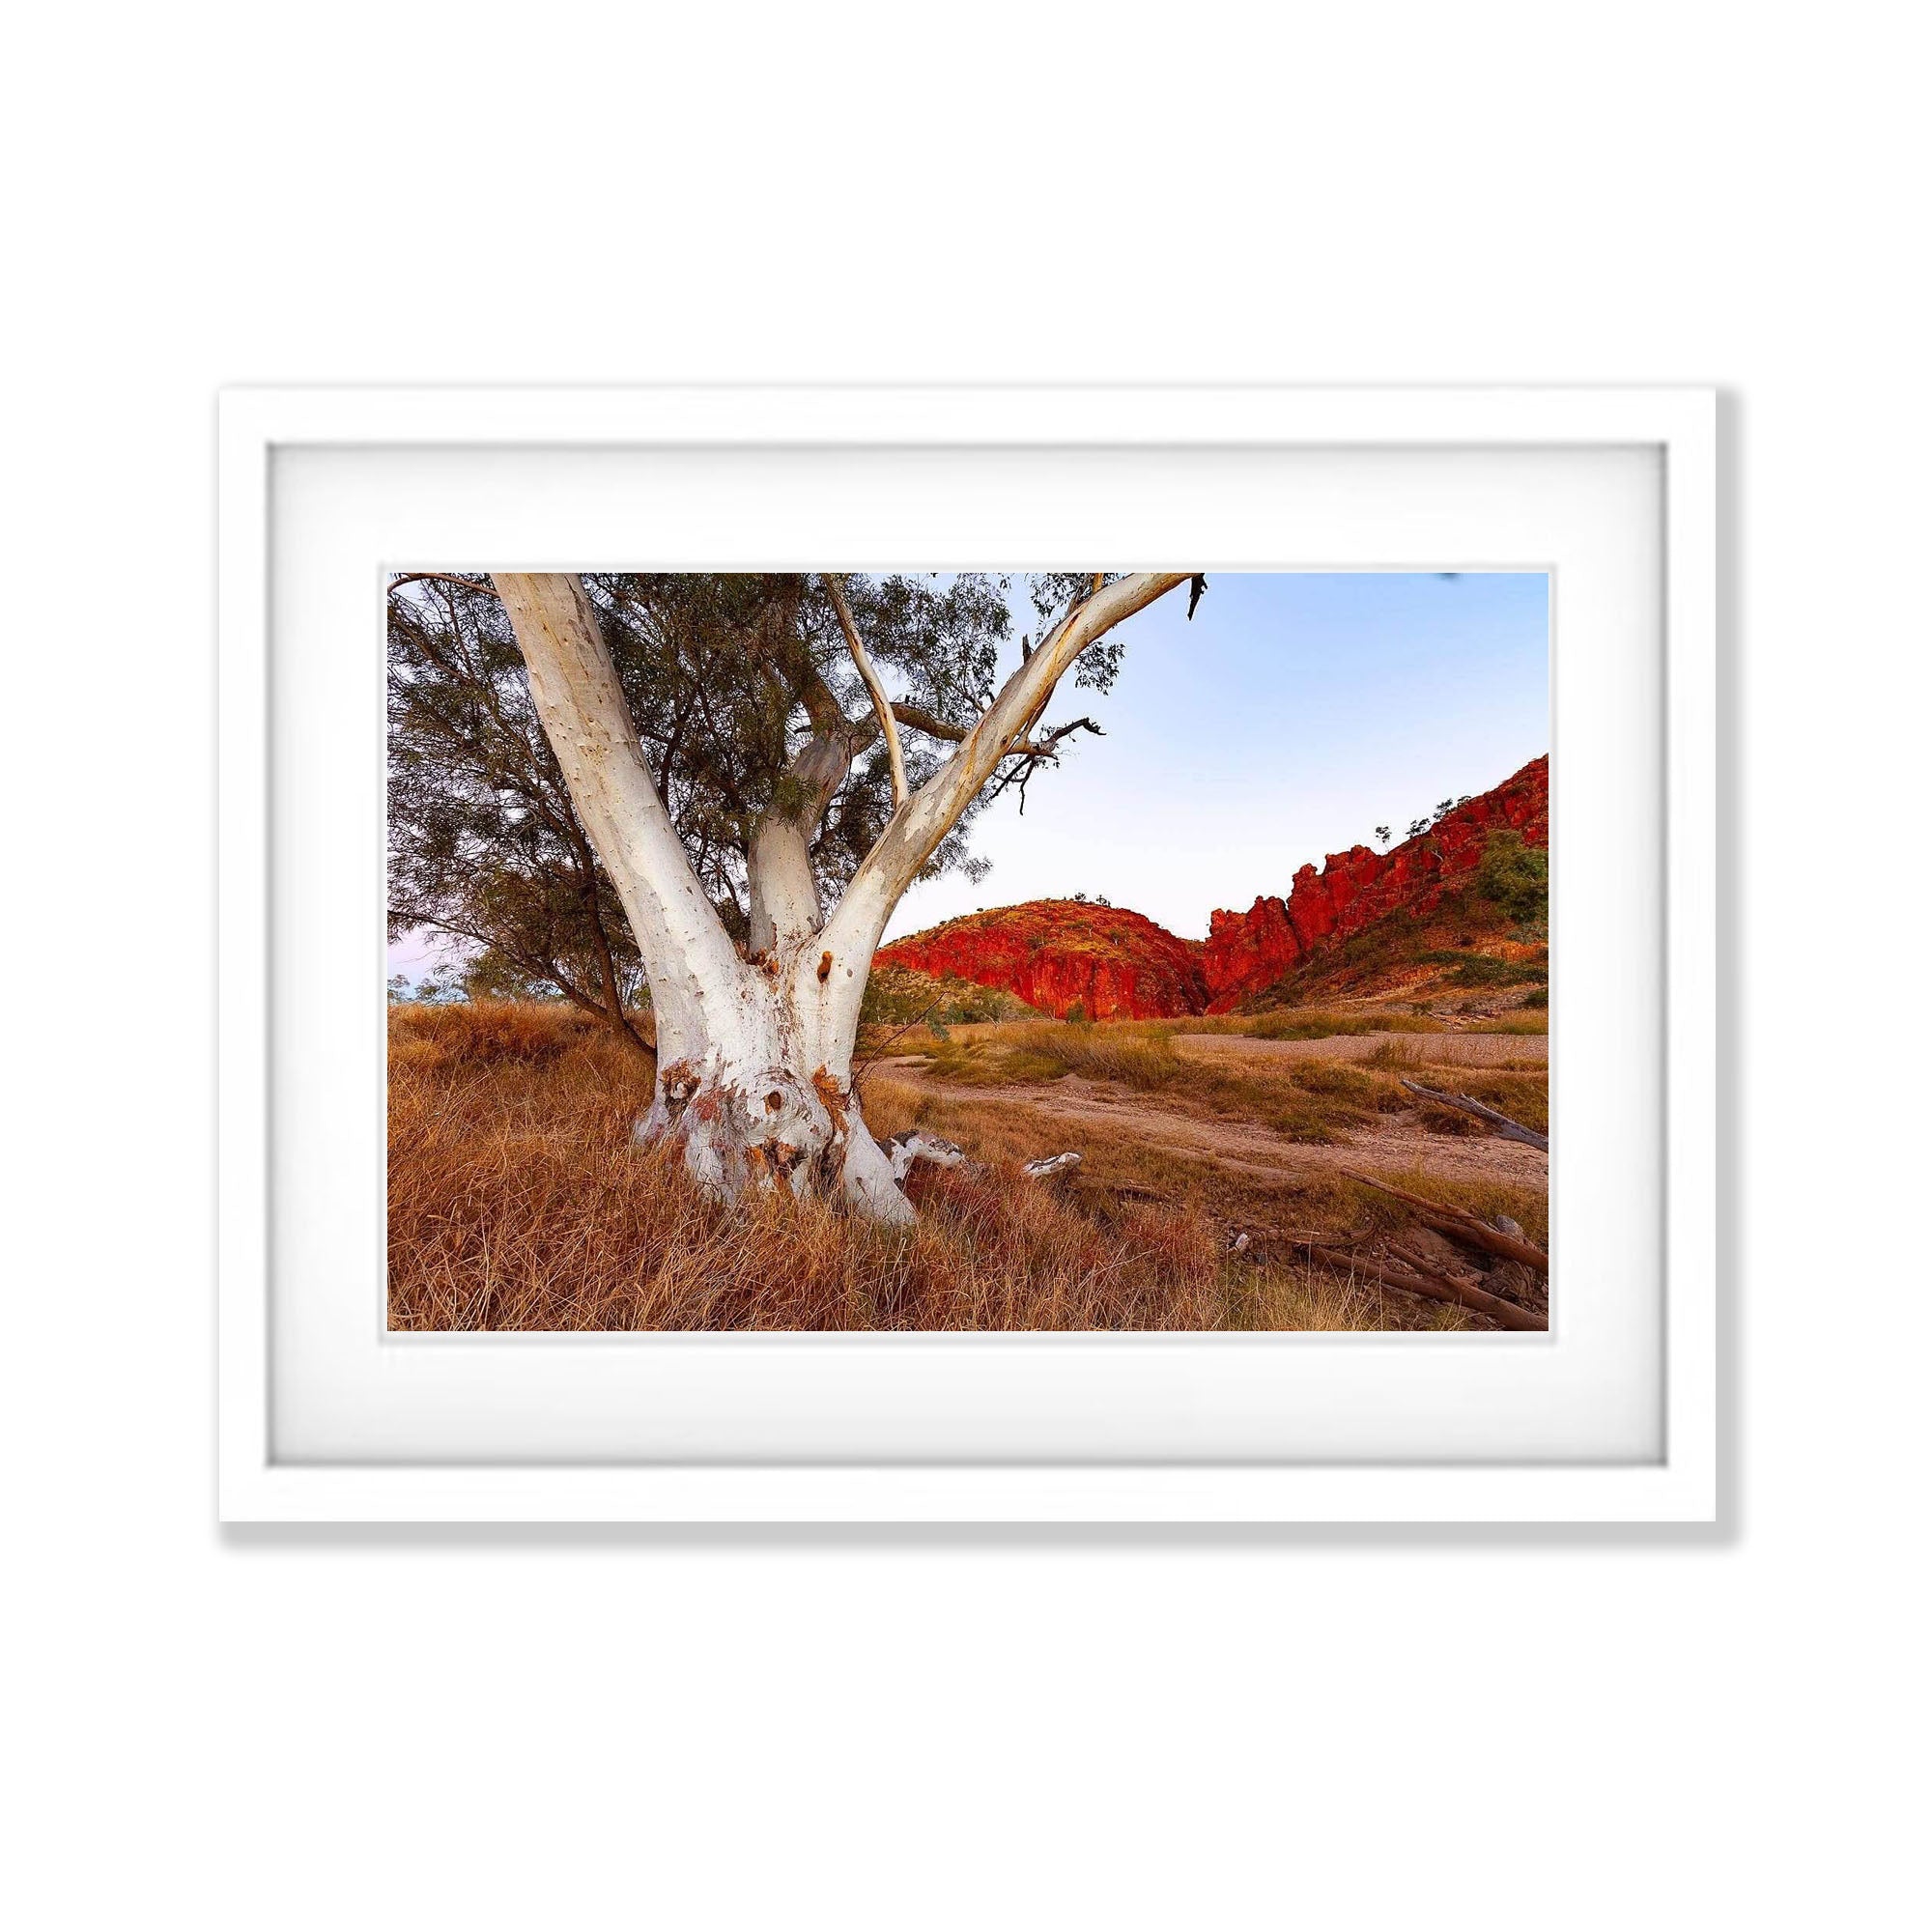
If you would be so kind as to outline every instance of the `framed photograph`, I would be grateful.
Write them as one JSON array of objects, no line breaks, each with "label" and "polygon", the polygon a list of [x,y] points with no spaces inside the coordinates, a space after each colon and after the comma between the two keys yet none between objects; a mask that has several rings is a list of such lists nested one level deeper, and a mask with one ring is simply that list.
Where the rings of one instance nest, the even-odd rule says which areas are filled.
[{"label": "framed photograph", "polygon": [[1715,399],[1709,390],[693,389],[233,390],[221,398],[221,1515],[231,1520],[1678,1521],[1718,1512],[1715,1205]]}]

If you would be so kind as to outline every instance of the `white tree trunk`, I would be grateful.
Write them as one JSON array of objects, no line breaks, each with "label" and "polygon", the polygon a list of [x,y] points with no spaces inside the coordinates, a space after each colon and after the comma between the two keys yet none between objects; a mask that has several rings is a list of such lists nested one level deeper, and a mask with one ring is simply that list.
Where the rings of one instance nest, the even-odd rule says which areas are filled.
[{"label": "white tree trunk", "polygon": [[[708,1192],[724,1199],[757,1187],[836,1197],[873,1218],[910,1222],[914,1212],[864,1122],[850,1077],[860,1009],[874,952],[895,905],[977,794],[1037,722],[1060,677],[1084,649],[1127,616],[1187,580],[1187,573],[1144,573],[1099,588],[1068,614],[1019,668],[934,777],[908,798],[897,775],[895,813],[829,919],[822,918],[810,860],[810,832],[845,780],[859,741],[838,717],[814,718],[815,733],[789,770],[807,799],[794,817],[769,816],[751,842],[751,956],[741,957],[696,880],[649,772],[594,610],[575,574],[494,575],[526,663],[533,700],[580,816],[622,900],[650,982],[658,1028],[658,1070],[651,1108],[636,1128],[640,1141],[680,1146],[689,1170]],[[889,735],[892,719],[854,626],[848,638]]]},{"label": "white tree trunk", "polygon": [[873,1218],[910,1222],[913,1212],[864,1121],[851,1083],[851,1061],[871,952],[836,961],[817,942],[818,909],[803,837],[791,826],[768,827],[753,864],[754,902],[766,930],[753,959],[742,960],[694,876],[649,773],[593,610],[575,576],[500,574],[495,577],[526,664],[532,696],[577,809],[622,898],[649,979],[658,1028],[658,1068],[652,1105],[636,1129],[640,1142],[675,1144],[699,1185],[722,1199],[759,1187],[839,1197]]}]

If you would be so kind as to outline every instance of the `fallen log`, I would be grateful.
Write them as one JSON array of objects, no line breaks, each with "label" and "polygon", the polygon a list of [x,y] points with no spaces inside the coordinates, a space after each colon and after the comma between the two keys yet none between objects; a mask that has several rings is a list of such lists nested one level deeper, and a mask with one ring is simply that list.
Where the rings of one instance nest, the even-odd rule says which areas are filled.
[{"label": "fallen log", "polygon": [[[1499,1259],[1489,1268],[1486,1285],[1514,1298],[1533,1304],[1532,1297],[1548,1304],[1548,1278],[1522,1264]],[[1519,1223],[1505,1215],[1498,1215],[1493,1223],[1500,1232],[1517,1239],[1524,1239],[1524,1232]]]},{"label": "fallen log", "polygon": [[1548,1318],[1465,1284],[1430,1272],[1426,1273],[1356,1253],[1345,1254],[1325,1244],[1309,1244],[1312,1253],[1329,1267],[1352,1274],[1361,1274],[1420,1297],[1460,1305],[1516,1331],[1548,1332]]},{"label": "fallen log", "polygon": [[1530,1267],[1546,1276],[1550,1270],[1549,1257],[1523,1237],[1504,1234],[1464,1209],[1430,1200],[1349,1168],[1338,1170],[1347,1179],[1402,1201],[1420,1211],[1429,1224],[1467,1244]]},{"label": "fallen log", "polygon": [[[892,1136],[884,1145],[895,1181],[903,1182],[916,1162],[924,1161],[945,1168],[964,1166],[978,1170],[984,1164],[973,1160],[962,1148],[923,1128]],[[1083,1157],[1079,1151],[1069,1150],[1054,1155],[1039,1157],[1022,1164],[1021,1175],[1034,1179],[1050,1178],[1080,1166]]]},{"label": "fallen log", "polygon": [[[1413,1273],[1491,1293],[1484,1275],[1459,1254],[1452,1254],[1447,1261],[1409,1241],[1387,1240],[1380,1247],[1380,1258]],[[1445,1237],[1435,1236],[1444,1248],[1450,1246]],[[1434,1231],[1422,1230],[1424,1236],[1433,1235]],[[1497,1263],[1498,1267],[1512,1264]]]},{"label": "fallen log", "polygon": [[1049,1178],[1081,1165],[1082,1156],[1079,1151],[1070,1150],[1055,1155],[1037,1158],[1022,1164],[1021,1174],[1029,1178]]},{"label": "fallen log", "polygon": [[968,1158],[963,1149],[923,1128],[895,1136],[885,1144],[895,1181],[904,1182],[915,1161],[923,1160],[942,1167],[953,1167],[966,1163]]},{"label": "fallen log", "polygon": [[1403,1079],[1400,1083],[1404,1088],[1423,1099],[1468,1114],[1486,1122],[1500,1136],[1531,1147],[1547,1153],[1550,1151],[1548,1135],[1525,1126],[1507,1116],[1466,1094],[1452,1094],[1433,1089],[1413,1080]]}]

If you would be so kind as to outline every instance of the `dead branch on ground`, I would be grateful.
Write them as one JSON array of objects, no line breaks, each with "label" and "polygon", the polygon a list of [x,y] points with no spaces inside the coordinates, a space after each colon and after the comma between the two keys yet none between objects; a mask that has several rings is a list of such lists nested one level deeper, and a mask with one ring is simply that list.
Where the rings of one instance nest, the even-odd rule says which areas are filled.
[{"label": "dead branch on ground", "polygon": [[1446,1235],[1512,1262],[1520,1263],[1547,1276],[1550,1266],[1548,1255],[1522,1236],[1506,1234],[1465,1209],[1427,1199],[1350,1168],[1341,1168],[1343,1177],[1402,1201],[1417,1210],[1425,1221]]},{"label": "dead branch on ground", "polygon": [[1403,1079],[1400,1084],[1412,1094],[1426,1100],[1468,1114],[1486,1122],[1500,1136],[1534,1148],[1546,1153],[1549,1152],[1549,1143],[1547,1135],[1525,1126],[1500,1112],[1465,1094],[1452,1094],[1433,1089],[1413,1080]]},{"label": "dead branch on ground", "polygon": [[1367,1252],[1355,1236],[1297,1236],[1295,1244],[1303,1248],[1313,1260],[1336,1271],[1352,1276],[1363,1276],[1426,1299],[1459,1305],[1514,1331],[1547,1332],[1548,1316],[1493,1294],[1465,1278],[1446,1274],[1408,1249],[1393,1243],[1379,1256]]}]

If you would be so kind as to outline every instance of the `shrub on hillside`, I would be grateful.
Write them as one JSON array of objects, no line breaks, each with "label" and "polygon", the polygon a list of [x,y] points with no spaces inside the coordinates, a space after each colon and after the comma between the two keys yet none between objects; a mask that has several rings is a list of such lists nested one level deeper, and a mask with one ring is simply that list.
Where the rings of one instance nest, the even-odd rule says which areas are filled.
[{"label": "shrub on hillside", "polygon": [[908,968],[874,964],[860,1011],[863,1025],[899,1027],[924,1020],[946,1025],[1038,1018],[1037,1011],[1003,988],[982,986],[952,977],[939,979]]},{"label": "shrub on hillside", "polygon": [[1475,890],[1522,925],[1547,922],[1548,911],[1548,862],[1546,850],[1528,845],[1519,831],[1500,829],[1491,831],[1475,874]]}]

